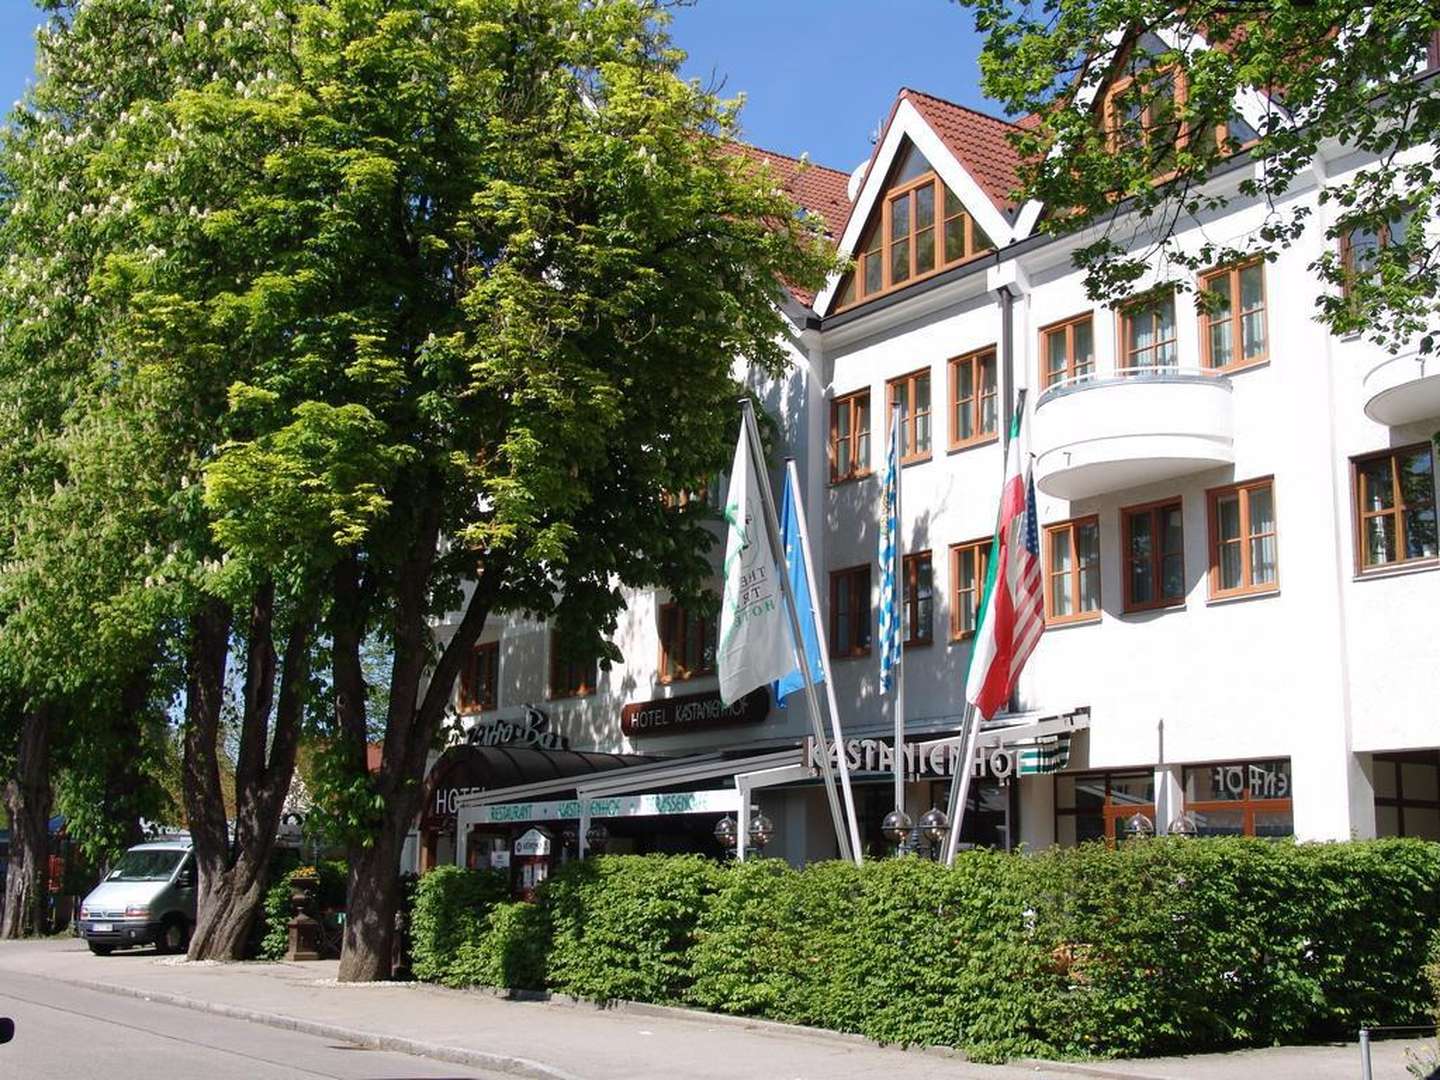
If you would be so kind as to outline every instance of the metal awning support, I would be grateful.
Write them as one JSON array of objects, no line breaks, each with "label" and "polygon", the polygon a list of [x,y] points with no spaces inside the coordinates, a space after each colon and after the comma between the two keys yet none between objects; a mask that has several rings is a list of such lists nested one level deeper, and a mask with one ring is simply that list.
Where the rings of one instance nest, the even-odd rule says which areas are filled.
[{"label": "metal awning support", "polygon": [[750,795],[754,789],[810,780],[813,774],[807,765],[793,763],[788,765],[735,774],[735,784],[740,798],[740,808],[737,821],[738,833],[736,840],[737,859],[743,861],[747,852],[751,815]]},{"label": "metal awning support", "polygon": [[790,748],[780,751],[727,760],[712,760],[682,759],[662,769],[651,770],[647,766],[642,776],[642,770],[621,769],[601,774],[592,774],[576,785],[577,794],[596,796],[630,793],[645,788],[656,788],[732,776],[742,773],[794,763],[797,750]]},{"label": "metal awning support", "polygon": [[576,789],[578,784],[588,777],[604,775],[608,773],[623,772],[628,777],[647,777],[670,770],[680,763],[697,763],[720,760],[720,753],[709,753],[652,764],[629,766],[616,770],[609,770],[599,773],[581,773],[460,796],[456,801],[457,808],[500,802],[523,801],[537,796]]}]

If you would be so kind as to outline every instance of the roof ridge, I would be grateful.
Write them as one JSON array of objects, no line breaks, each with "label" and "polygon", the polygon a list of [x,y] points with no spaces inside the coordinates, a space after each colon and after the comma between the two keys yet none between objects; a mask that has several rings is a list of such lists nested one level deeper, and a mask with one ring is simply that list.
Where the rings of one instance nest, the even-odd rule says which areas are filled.
[{"label": "roof ridge", "polygon": [[925,98],[950,107],[964,111],[980,118],[1014,128],[1022,128],[1019,122],[996,116],[971,107],[914,87],[902,86],[898,96],[914,95]]},{"label": "roof ridge", "polygon": [[738,145],[760,153],[782,158],[797,163],[824,170],[840,176],[849,177],[850,171],[822,164],[809,157],[807,152],[800,156],[788,154],[739,139],[730,140]]}]

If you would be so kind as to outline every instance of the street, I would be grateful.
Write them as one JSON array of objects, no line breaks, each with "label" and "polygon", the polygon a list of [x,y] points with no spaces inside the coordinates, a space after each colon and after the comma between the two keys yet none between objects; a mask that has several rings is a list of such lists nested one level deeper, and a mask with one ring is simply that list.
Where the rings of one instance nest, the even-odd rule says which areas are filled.
[{"label": "street", "polygon": [[235,1080],[491,1080],[499,1074],[333,1042],[323,1038],[195,1012],[168,1005],[83,989],[36,977],[6,971],[0,985],[0,1013],[16,1020],[16,1039],[0,1049],[0,1078],[20,1080],[81,1080],[93,1077],[108,1080],[153,1080],[157,1078]]}]

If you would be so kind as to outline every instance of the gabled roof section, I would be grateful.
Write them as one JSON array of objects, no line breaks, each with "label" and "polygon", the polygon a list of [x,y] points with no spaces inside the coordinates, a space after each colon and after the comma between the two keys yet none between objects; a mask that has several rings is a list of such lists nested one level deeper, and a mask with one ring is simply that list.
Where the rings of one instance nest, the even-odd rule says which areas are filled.
[{"label": "gabled roof section", "polygon": [[[865,227],[877,205],[897,157],[907,143],[914,145],[931,163],[939,177],[963,204],[993,243],[1002,247],[1023,236],[1016,223],[1020,208],[1010,196],[1018,185],[1019,155],[1007,138],[1021,126],[907,87],[901,89],[863,173],[853,206],[838,244],[843,255],[853,255]],[[831,307],[842,276],[836,274],[816,299],[816,311],[824,316]]]},{"label": "gabled roof section", "polygon": [[[822,218],[828,238],[837,243],[850,213],[851,204],[847,192],[849,176],[846,172],[741,142],[733,140],[727,144],[730,150],[768,169],[783,191],[803,209]],[[808,308],[814,303],[815,294],[792,285],[786,285],[796,300]]]}]

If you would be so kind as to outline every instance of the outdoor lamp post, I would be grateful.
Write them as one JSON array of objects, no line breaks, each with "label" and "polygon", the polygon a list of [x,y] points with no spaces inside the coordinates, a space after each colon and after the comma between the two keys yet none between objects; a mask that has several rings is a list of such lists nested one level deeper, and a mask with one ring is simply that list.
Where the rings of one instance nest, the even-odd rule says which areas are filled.
[{"label": "outdoor lamp post", "polygon": [[609,835],[608,830],[601,822],[596,822],[587,829],[585,836],[588,851],[598,854],[603,854],[608,843]]},{"label": "outdoor lamp post", "polygon": [[1185,837],[1197,837],[1198,829],[1194,816],[1189,812],[1183,811],[1171,821],[1167,830],[1169,834]]},{"label": "outdoor lamp post", "polygon": [[[750,826],[748,834],[749,844],[758,852],[763,852],[764,848],[773,837],[774,833],[774,826],[772,821],[755,807],[752,807]],[[727,818],[723,821],[732,821]],[[719,827],[717,825],[717,836]]]},{"label": "outdoor lamp post", "polygon": [[1150,818],[1141,812],[1137,812],[1126,820],[1125,831],[1127,839],[1138,839],[1152,837],[1155,831],[1154,823]]},{"label": "outdoor lamp post", "polygon": [[948,815],[937,807],[933,807],[921,816],[919,824],[922,833],[930,843],[934,857],[939,858],[941,847],[948,835],[949,823]]},{"label": "outdoor lamp post", "polygon": [[913,823],[910,817],[902,810],[897,809],[887,814],[882,823],[882,834],[896,845],[901,852],[909,836]]},{"label": "outdoor lamp post", "polygon": [[721,818],[717,823],[714,829],[714,835],[716,839],[727,854],[732,853],[737,846],[738,832],[738,826],[735,818],[727,816]]}]

